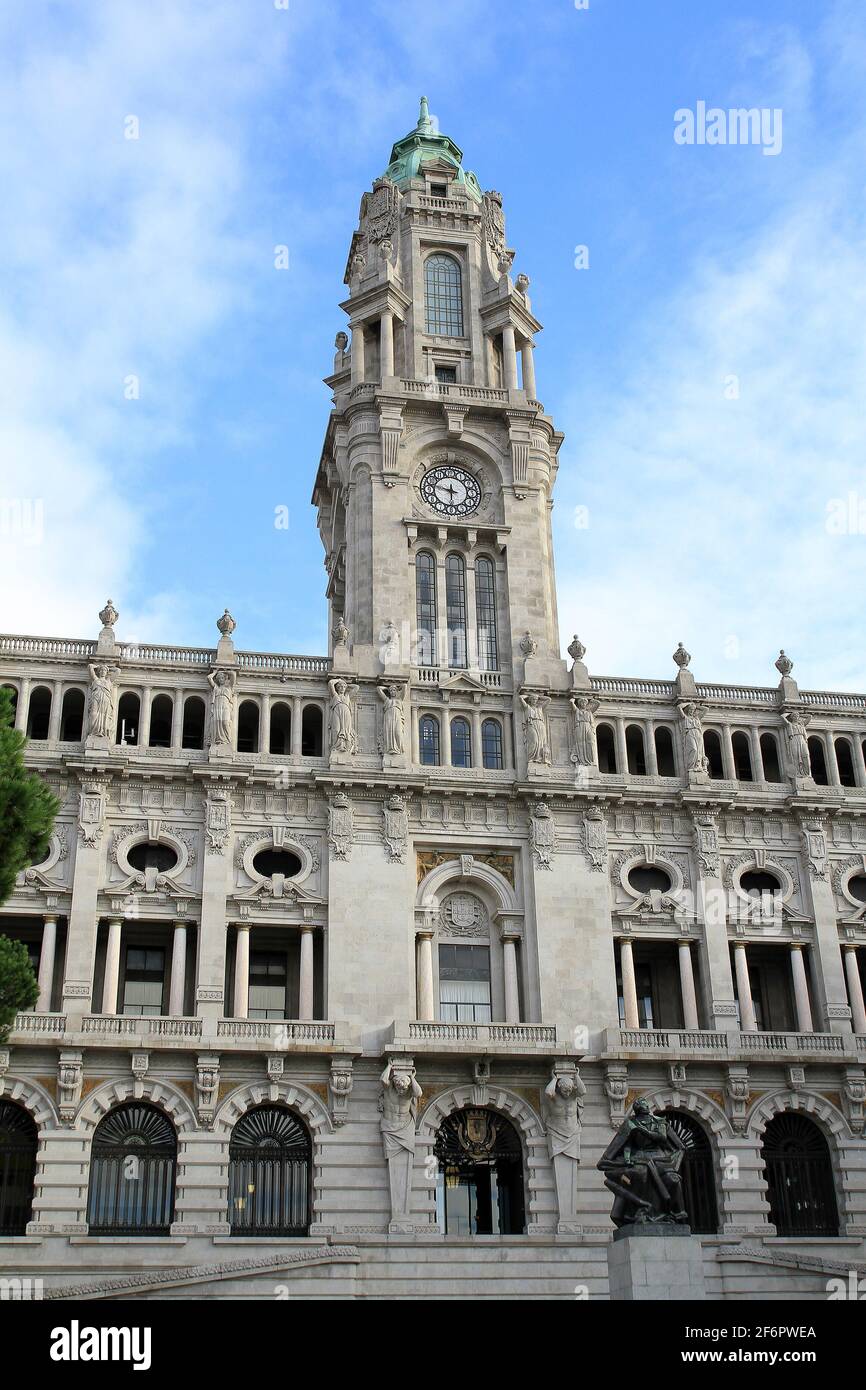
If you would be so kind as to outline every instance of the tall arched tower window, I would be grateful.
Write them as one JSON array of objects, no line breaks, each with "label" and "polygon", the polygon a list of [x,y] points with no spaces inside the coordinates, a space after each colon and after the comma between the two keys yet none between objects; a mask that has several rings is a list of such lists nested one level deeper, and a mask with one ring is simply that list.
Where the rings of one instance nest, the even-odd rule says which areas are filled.
[{"label": "tall arched tower window", "polygon": [[449,657],[448,665],[452,668],[465,668],[467,664],[466,617],[466,590],[464,561],[461,555],[452,552],[446,558],[446,598]]},{"label": "tall arched tower window", "polygon": [[476,578],[476,611],[478,654],[480,669],[494,671],[498,669],[498,655],[496,626],[494,565],[490,557],[482,556],[477,559],[475,568]]},{"label": "tall arched tower window", "polygon": [[437,618],[435,561],[433,555],[428,552],[420,552],[416,559],[416,595],[417,665],[431,666],[436,664],[436,636]]},{"label": "tall arched tower window", "polygon": [[425,265],[426,333],[443,336],[463,336],[463,316],[461,270],[458,262],[451,256],[439,253],[428,256]]}]

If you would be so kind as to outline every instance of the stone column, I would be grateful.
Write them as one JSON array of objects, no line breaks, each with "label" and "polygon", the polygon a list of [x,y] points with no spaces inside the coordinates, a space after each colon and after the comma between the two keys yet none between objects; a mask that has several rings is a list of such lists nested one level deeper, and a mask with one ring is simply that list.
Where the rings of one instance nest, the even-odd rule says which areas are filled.
[{"label": "stone column", "polygon": [[647,774],[655,778],[659,775],[653,723],[648,720],[643,722],[643,727],[646,755]]},{"label": "stone column", "polygon": [[169,1004],[169,1015],[173,1017],[183,1016],[184,1008],[186,965],[186,924],[178,921],[174,923]]},{"label": "stone column", "polygon": [[866,758],[864,758],[864,752],[863,741],[858,735],[852,735],[851,740],[853,747],[853,760],[855,775],[856,785],[861,788],[866,786]]},{"label": "stone column", "polygon": [[433,665],[448,668],[450,660],[450,647],[447,620],[447,605],[444,555],[440,552],[435,558],[436,618],[435,651]]},{"label": "stone column", "polygon": [[757,1023],[752,999],[747,957],[745,944],[741,942],[736,942],[734,950],[737,991],[740,1009],[740,1021],[741,1031],[757,1032]]},{"label": "stone column", "polygon": [[533,342],[531,338],[525,338],[522,343],[522,360],[523,388],[530,399],[536,399],[536,381],[535,376]]},{"label": "stone column", "polygon": [[48,734],[48,741],[55,742],[59,740],[62,711],[63,685],[62,681],[55,681],[53,685]]},{"label": "stone column", "polygon": [[628,771],[628,758],[625,731],[625,721],[621,716],[614,719],[615,727],[616,755],[617,761],[617,770],[620,775],[626,775]]},{"label": "stone column", "polygon": [[36,1006],[36,1013],[47,1013],[51,1011],[51,1002],[55,959],[57,918],[53,915],[45,915],[39,963],[38,978],[39,995]]},{"label": "stone column", "polygon": [[834,739],[832,731],[828,731],[824,736],[825,753],[829,785],[840,786],[840,777]]},{"label": "stone column", "polygon": [[678,948],[684,1027],[688,1030],[698,1030],[699,1024],[697,1002],[690,942],[681,938],[678,942]]},{"label": "stone column", "polygon": [[352,329],[351,348],[351,382],[353,386],[359,384],[365,380],[365,358],[364,329],[362,323],[350,325]]},{"label": "stone column", "polygon": [[866,1036],[866,1009],[858,965],[857,948],[853,945],[843,945],[843,951],[848,990],[852,1013],[852,1022],[854,1033]]},{"label": "stone column", "polygon": [[311,1020],[314,1016],[314,951],[313,926],[304,924],[301,929],[300,954],[299,1020]]},{"label": "stone column", "polygon": [[260,752],[265,755],[269,755],[270,749],[271,698],[270,693],[263,693],[261,700],[260,746]]},{"label": "stone column", "polygon": [[504,987],[505,1003],[505,1023],[520,1023],[519,991],[517,961],[517,945],[518,937],[511,933],[506,933],[501,936],[503,951]]},{"label": "stone column", "polygon": [[509,391],[518,389],[516,349],[514,327],[508,324],[503,327],[502,334],[504,385]]},{"label": "stone column", "polygon": [[291,754],[294,761],[298,761],[301,757],[302,737],[302,701],[300,696],[293,696],[291,703]]},{"label": "stone column", "polygon": [[753,769],[753,778],[755,782],[763,782],[765,778],[762,753],[760,746],[760,730],[752,725],[749,729],[750,746]]},{"label": "stone column", "polygon": [[620,938],[620,955],[624,1005],[624,1018],[625,1028],[634,1030],[640,1027],[632,944],[630,940]]},{"label": "stone column", "polygon": [[171,744],[171,751],[178,754],[182,749],[185,691],[177,690],[174,695],[172,721]]},{"label": "stone column", "polygon": [[802,1033],[812,1033],[813,1025],[802,946],[800,943],[792,943],[790,949],[791,966],[796,1008],[798,1031]]},{"label": "stone column", "polygon": [[249,984],[249,956],[250,924],[239,922],[236,926],[236,947],[234,981],[234,1018],[248,1018]]},{"label": "stone column", "polygon": [[416,939],[417,1018],[421,1021],[434,1021],[436,1016],[434,993],[433,968],[433,931],[429,929],[418,931]]},{"label": "stone column", "polygon": [[450,706],[443,706],[441,712],[438,716],[440,724],[440,765],[449,767],[452,765],[451,752],[451,732],[450,727],[451,715]]},{"label": "stone column", "polygon": [[25,733],[26,729],[31,682],[29,678],[23,678],[20,683],[16,706],[14,728]]},{"label": "stone column", "polygon": [[393,313],[387,310],[382,313],[380,321],[380,380],[394,376],[394,334]]},{"label": "stone column", "polygon": [[726,780],[737,780],[737,773],[733,750],[731,728],[725,723],[722,727],[722,754],[725,776]]},{"label": "stone column", "polygon": [[481,710],[474,706],[471,715],[472,759],[472,765],[479,768],[483,767],[482,728]]},{"label": "stone column", "polygon": [[140,747],[148,747],[150,740],[150,728],[151,708],[153,692],[150,686],[146,686],[142,689],[139,716],[138,743]]},{"label": "stone column", "polygon": [[114,918],[109,923],[108,937],[104,976],[102,1010],[104,1015],[113,1015],[117,1013],[121,945],[122,919]]},{"label": "stone column", "polygon": [[477,668],[479,664],[478,642],[477,635],[477,614],[476,577],[474,563],[474,558],[467,556],[465,568],[466,598],[466,631],[465,635],[466,653],[466,665],[470,668]]}]

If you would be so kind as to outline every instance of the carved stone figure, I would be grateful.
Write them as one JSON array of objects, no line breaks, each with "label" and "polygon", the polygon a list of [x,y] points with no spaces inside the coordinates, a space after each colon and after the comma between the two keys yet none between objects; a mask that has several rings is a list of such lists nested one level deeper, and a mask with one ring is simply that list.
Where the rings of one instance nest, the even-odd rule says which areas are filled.
[{"label": "carved stone figure", "polygon": [[201,1122],[206,1123],[213,1118],[214,1111],[220,1078],[219,1061],[217,1057],[199,1058],[197,1065],[195,1080],[197,1110]]},{"label": "carved stone figure", "polygon": [[549,806],[546,802],[538,801],[532,810],[530,828],[531,844],[536,864],[540,867],[550,869],[555,845],[556,831],[555,822]]},{"label": "carved stone figure", "polygon": [[533,637],[530,631],[526,629],[519,643],[520,649],[526,658],[530,658],[536,655],[538,650],[538,642]]},{"label": "carved stone figure", "polygon": [[379,633],[380,653],[380,660],[385,667],[399,664],[400,658],[400,641],[398,631],[393,621],[389,620]]},{"label": "carved stone figure", "polygon": [[415,1148],[415,1131],[418,1101],[423,1093],[416,1079],[414,1066],[410,1063],[389,1061],[381,1077],[382,1090],[379,1105],[381,1115],[380,1126],[385,1156],[388,1165],[392,1224],[411,1223],[410,1204]]},{"label": "carved stone figure", "polygon": [[352,697],[357,691],[357,686],[342,679],[333,679],[328,681],[331,698],[330,723],[330,746],[332,752],[348,754],[354,754],[357,750],[357,742]]},{"label": "carved stone figure", "polygon": [[573,711],[573,732],[574,750],[570,758],[574,764],[582,766],[595,766],[596,762],[594,730],[594,715],[599,706],[599,701],[593,697],[585,696],[572,696],[570,700]]},{"label": "carved stone figure", "polygon": [[404,724],[403,691],[399,685],[378,686],[378,694],[384,705],[382,746],[385,754],[392,756],[402,754],[404,750]]},{"label": "carved stone figure", "polygon": [[683,739],[686,770],[690,773],[708,773],[709,763],[704,750],[701,714],[698,705],[691,701],[685,701],[678,706],[683,723]]},{"label": "carved stone figure", "polygon": [[328,840],[333,858],[339,860],[347,860],[350,854],[353,838],[353,813],[348,795],[344,792],[336,792],[329,803],[329,819]]},{"label": "carved stone figure", "polygon": [[790,753],[795,775],[801,777],[811,777],[811,765],[808,745],[807,726],[811,720],[811,714],[794,710],[783,713],[783,717],[788,727],[788,738]]},{"label": "carved stone figure", "polygon": [[114,735],[114,712],[115,690],[113,679],[117,673],[116,669],[103,664],[89,666],[91,682],[88,699],[88,733],[94,737],[111,740]]},{"label": "carved stone figure", "polygon": [[384,842],[387,856],[393,861],[404,862],[408,838],[408,817],[405,800],[400,794],[393,794],[386,803],[383,811],[384,821]]},{"label": "carved stone figure", "polygon": [[679,1173],[685,1149],[681,1139],[662,1116],[653,1113],[646,1099],[637,1099],[630,1113],[598,1161],[597,1168],[605,1174],[605,1185],[615,1196],[611,1217],[618,1229],[628,1225],[639,1232],[643,1225],[664,1223],[688,1224],[688,1216],[683,1206],[682,1182]]},{"label": "carved stone figure", "polygon": [[237,677],[234,671],[218,667],[214,672],[209,672],[207,678],[212,689],[210,713],[210,744],[212,748],[231,748],[233,743],[235,693]]},{"label": "carved stone figure", "polygon": [[560,1224],[570,1225],[576,1221],[577,1203],[577,1172],[580,1156],[581,1115],[586,1088],[575,1067],[574,1073],[553,1071],[545,1092],[544,1116],[547,1134],[548,1150],[553,1167],[559,1212]]},{"label": "carved stone figure", "polygon": [[339,614],[332,630],[332,634],[335,645],[342,646],[348,645],[349,637],[349,630],[343,618],[342,614]]},{"label": "carved stone figure", "polygon": [[331,1115],[335,1127],[341,1127],[348,1120],[348,1099],[353,1089],[352,1058],[336,1058],[332,1060],[328,1081],[329,1092],[331,1103]]},{"label": "carved stone figure", "polygon": [[549,698],[538,694],[520,695],[519,699],[525,711],[523,729],[528,762],[547,765],[551,763],[546,707],[550,702]]}]

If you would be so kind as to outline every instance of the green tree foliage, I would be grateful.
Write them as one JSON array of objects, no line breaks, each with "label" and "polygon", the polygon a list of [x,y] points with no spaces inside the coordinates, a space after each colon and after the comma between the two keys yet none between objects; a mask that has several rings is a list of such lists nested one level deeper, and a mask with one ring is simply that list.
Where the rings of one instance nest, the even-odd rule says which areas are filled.
[{"label": "green tree foliage", "polygon": [[5,1042],[17,1012],[31,1008],[38,1000],[38,985],[29,960],[27,949],[23,943],[0,935],[0,1043]]},{"label": "green tree foliage", "polygon": [[34,863],[39,863],[46,855],[54,819],[59,808],[59,802],[39,776],[26,770],[22,753],[26,742],[24,735],[14,729],[13,708],[11,694],[8,689],[0,689],[0,905],[10,896],[18,872]]}]

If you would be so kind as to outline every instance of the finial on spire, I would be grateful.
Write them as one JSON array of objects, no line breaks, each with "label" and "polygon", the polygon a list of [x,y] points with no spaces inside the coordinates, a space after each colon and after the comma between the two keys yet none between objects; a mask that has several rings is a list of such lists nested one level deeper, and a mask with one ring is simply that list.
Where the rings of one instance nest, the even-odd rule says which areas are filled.
[{"label": "finial on spire", "polygon": [[432,123],[429,116],[428,101],[427,96],[421,96],[420,103],[419,116],[416,129],[423,131],[427,131],[431,129]]}]

